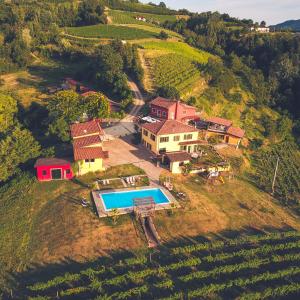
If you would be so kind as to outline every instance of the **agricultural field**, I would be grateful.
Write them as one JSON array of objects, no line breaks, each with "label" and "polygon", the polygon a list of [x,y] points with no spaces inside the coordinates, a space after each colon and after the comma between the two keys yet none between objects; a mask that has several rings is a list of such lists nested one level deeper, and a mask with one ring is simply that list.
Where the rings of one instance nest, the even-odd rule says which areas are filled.
[{"label": "agricultural field", "polygon": [[73,266],[67,264],[62,265],[59,274],[46,278],[39,276],[35,277],[34,271],[28,274],[28,281],[24,281],[20,287],[19,292],[22,298],[39,299],[159,299],[247,299],[263,299],[289,297],[293,300],[300,297],[300,253],[300,231],[287,231],[282,232],[247,234],[237,237],[226,238],[225,236],[207,241],[200,237],[187,241],[178,241],[155,252],[145,251],[135,255],[128,253],[117,253],[114,258],[104,258],[92,263]]},{"label": "agricultural field", "polygon": [[[141,53],[145,62],[146,74],[149,73],[151,82],[148,89],[154,89],[160,86],[173,86],[177,88],[183,97],[190,94],[196,87],[199,92],[199,86],[205,85],[201,76],[201,67],[207,63],[209,57],[213,57],[212,55],[204,51],[197,50],[184,43],[176,42],[178,43],[167,41],[169,42],[150,41],[152,42],[146,42],[140,43],[144,50],[140,50]],[[147,89],[147,84],[145,84],[145,85]]]},{"label": "agricultural field", "polygon": [[69,35],[90,38],[116,39],[129,40],[149,38],[155,38],[158,36],[155,32],[143,29],[136,28],[132,27],[112,25],[97,24],[99,25],[84,26],[80,27],[68,27],[64,30]]},{"label": "agricultural field", "polygon": [[[268,192],[272,192],[272,184],[278,159],[277,174],[274,187],[274,191],[279,198],[287,202],[293,199],[296,195],[300,193],[300,154],[297,146],[290,142],[283,142],[285,143],[280,143],[260,151],[254,155],[254,159],[255,175],[257,183]],[[298,202],[298,211],[300,211],[300,207]]]},{"label": "agricultural field", "polygon": [[[163,23],[166,21],[176,21],[177,17],[174,15],[163,15],[144,13],[132,12],[126,11],[112,10],[108,10],[107,14],[108,16],[114,24],[143,24],[152,25],[152,23]],[[147,22],[140,21],[135,19],[136,16],[140,16],[140,15],[144,16],[147,20]]]}]

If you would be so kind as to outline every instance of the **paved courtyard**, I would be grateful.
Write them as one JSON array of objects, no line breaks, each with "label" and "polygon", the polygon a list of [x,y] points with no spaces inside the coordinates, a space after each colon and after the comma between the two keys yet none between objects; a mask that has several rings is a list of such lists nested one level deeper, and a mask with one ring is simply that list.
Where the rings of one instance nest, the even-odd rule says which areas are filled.
[{"label": "paved courtyard", "polygon": [[131,141],[133,138],[132,134],[122,138],[116,138],[113,140],[104,142],[104,148],[109,151],[109,158],[104,161],[106,167],[130,163],[144,170],[148,176],[152,181],[158,182],[160,173],[163,169],[153,164],[151,160],[151,153],[146,149],[141,146],[133,145]]}]

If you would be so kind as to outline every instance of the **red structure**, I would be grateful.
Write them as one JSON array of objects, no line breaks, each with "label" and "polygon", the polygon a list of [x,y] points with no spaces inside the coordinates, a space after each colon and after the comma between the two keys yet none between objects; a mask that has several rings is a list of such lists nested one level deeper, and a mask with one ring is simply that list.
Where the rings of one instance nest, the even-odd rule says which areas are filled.
[{"label": "red structure", "polygon": [[156,98],[150,102],[150,114],[152,117],[167,120],[176,120],[182,122],[187,122],[191,120],[195,120],[198,117],[196,113],[196,108],[176,100],[170,100],[165,98],[159,97]]},{"label": "red structure", "polygon": [[38,181],[45,181],[58,180],[67,179],[68,180],[73,178],[73,173],[71,167],[71,163],[68,161],[62,159],[54,158],[41,158],[36,161],[36,162],[34,166],[36,169]]}]

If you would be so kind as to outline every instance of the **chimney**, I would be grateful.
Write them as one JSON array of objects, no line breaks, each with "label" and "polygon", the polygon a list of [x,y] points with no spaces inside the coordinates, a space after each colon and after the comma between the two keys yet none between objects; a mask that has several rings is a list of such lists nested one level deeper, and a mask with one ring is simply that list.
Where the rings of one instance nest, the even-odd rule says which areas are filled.
[{"label": "chimney", "polygon": [[175,113],[175,120],[177,120],[178,114],[178,109],[180,102],[180,100],[176,100]]}]

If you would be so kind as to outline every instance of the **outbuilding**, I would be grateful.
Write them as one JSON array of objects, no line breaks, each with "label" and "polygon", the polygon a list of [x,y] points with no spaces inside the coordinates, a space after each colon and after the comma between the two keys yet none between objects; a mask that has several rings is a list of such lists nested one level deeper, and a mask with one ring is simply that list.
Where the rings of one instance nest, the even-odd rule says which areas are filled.
[{"label": "outbuilding", "polygon": [[57,158],[39,158],[36,162],[34,166],[36,168],[36,172],[38,180],[41,181],[61,180],[66,179],[68,180],[73,178],[73,174],[70,162],[66,160]]}]

